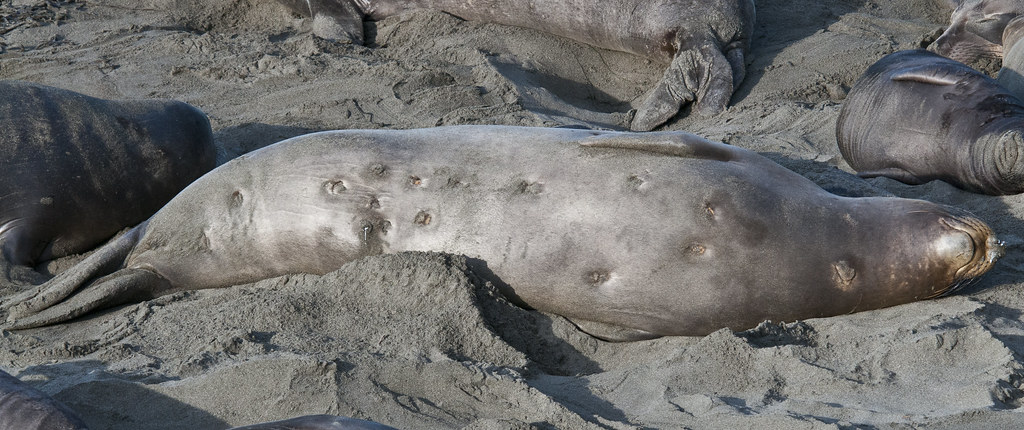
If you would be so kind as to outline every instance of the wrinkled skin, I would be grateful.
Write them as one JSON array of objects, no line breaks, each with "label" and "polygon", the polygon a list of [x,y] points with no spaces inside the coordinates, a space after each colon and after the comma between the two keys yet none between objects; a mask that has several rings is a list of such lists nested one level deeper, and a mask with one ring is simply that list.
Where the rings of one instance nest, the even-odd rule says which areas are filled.
[{"label": "wrinkled skin", "polygon": [[943,295],[988,271],[1003,249],[985,223],[959,210],[918,200],[891,198],[848,198],[830,194],[806,179],[753,152],[704,139],[688,133],[632,133],[502,126],[458,126],[413,130],[349,130],[302,135],[242,156],[201,177],[147,221],[34,291],[6,304],[14,329],[62,322],[102,307],[135,302],[181,290],[226,287],[290,273],[324,274],[365,255],[411,251],[433,251],[467,255],[474,271],[492,280],[513,302],[569,317],[588,333],[610,340],[635,340],[667,335],[703,335],[725,327],[741,331],[766,320],[789,321],[874,309]]},{"label": "wrinkled skin", "polygon": [[527,0],[510,2],[451,0],[278,0],[294,11],[313,18],[313,33],[326,39],[363,41],[363,17],[378,20],[414,9],[431,9],[443,11],[463,19],[531,28],[603,48],[637,54],[669,65],[660,82],[638,106],[630,127],[635,131],[648,131],[672,119],[684,107],[692,103],[696,112],[706,115],[715,114],[725,109],[735,88],[743,81],[755,17],[753,0]]},{"label": "wrinkled skin", "polygon": [[215,166],[215,152],[212,131],[205,114],[185,103],[168,100],[115,101],[104,100],[61,89],[21,81],[0,81],[0,241],[0,265],[31,266],[47,260],[86,251],[123,229],[135,225],[149,217],[189,183]]},{"label": "wrinkled skin", "polygon": [[1024,14],[1014,19],[1009,23],[1004,31],[1003,38],[1004,56],[1002,66],[997,79],[1000,84],[1004,86],[1007,90],[1024,101]]},{"label": "wrinkled skin", "polygon": [[1020,15],[1024,15],[1024,2],[1017,0],[950,0],[955,7],[951,16],[950,25],[945,31],[928,49],[946,57],[968,64],[972,64],[983,59],[999,59],[1003,57],[1003,32],[1010,21]]},{"label": "wrinkled skin", "polygon": [[923,50],[892,53],[873,64],[854,85],[844,103],[837,122],[837,139],[841,153],[850,165],[863,177],[885,176],[910,184],[919,184],[934,180],[941,180],[973,192],[998,195],[1024,193],[1024,103],[989,77],[963,64]]}]

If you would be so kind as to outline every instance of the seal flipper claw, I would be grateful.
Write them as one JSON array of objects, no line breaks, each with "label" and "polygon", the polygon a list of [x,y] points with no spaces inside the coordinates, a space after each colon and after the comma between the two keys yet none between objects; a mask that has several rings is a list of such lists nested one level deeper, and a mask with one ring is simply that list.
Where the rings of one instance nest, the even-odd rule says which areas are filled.
[{"label": "seal flipper claw", "polygon": [[886,177],[911,185],[920,185],[928,182],[903,169],[894,167],[884,169],[859,172],[856,175],[862,178]]},{"label": "seal flipper claw", "polygon": [[[733,92],[735,67],[714,43],[706,42],[699,47],[690,49],[680,48],[659,83],[639,106],[630,127],[634,131],[649,131],[663,124],[674,117],[684,105],[695,101],[695,108],[701,115],[709,115],[718,113],[725,109]],[[739,60],[742,64],[742,53]]]},{"label": "seal flipper claw", "polygon": [[145,269],[131,268],[121,270],[98,280],[84,290],[68,299],[27,317],[15,319],[6,329],[24,329],[48,325],[71,320],[92,311],[122,304],[141,302],[170,289],[170,283],[157,273]]}]

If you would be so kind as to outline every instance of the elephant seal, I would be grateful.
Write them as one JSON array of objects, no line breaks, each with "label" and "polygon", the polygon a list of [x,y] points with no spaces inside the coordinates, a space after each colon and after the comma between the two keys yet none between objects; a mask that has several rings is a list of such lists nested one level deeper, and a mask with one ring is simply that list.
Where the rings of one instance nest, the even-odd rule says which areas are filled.
[{"label": "elephant seal", "polygon": [[201,111],[185,103],[168,100],[108,101],[57,88],[20,81],[0,81],[0,208],[0,256],[5,264],[23,266],[88,250],[123,229],[137,224],[150,216],[179,191],[215,165],[215,149],[209,121]]},{"label": "elephant seal", "polygon": [[381,424],[375,422],[331,415],[311,415],[284,420],[233,428],[228,430],[396,430],[395,428]]},{"label": "elephant seal", "polygon": [[5,372],[0,370],[0,430],[87,430],[85,423],[66,406]]},{"label": "elephant seal", "polygon": [[694,101],[694,109],[701,114],[716,114],[725,109],[735,88],[743,81],[755,18],[754,0],[546,0],[527,0],[500,3],[459,0],[422,0],[413,2],[394,0],[278,0],[295,12],[313,18],[313,30],[318,36],[329,39],[347,39],[361,44],[363,40],[363,17],[378,20],[410,10],[423,9],[439,10],[463,19],[535,29],[602,48],[635,54],[669,65],[658,85],[648,93],[637,109],[630,127],[635,131],[648,131],[673,118],[686,105]]},{"label": "elephant seal", "polygon": [[1003,40],[1004,54],[1002,66],[998,76],[997,81],[1009,91],[1024,101],[1024,14],[1010,21],[1005,30],[1003,36]]},{"label": "elephant seal", "polygon": [[[69,408],[51,397],[35,389],[0,369],[0,430],[87,430],[86,424]],[[396,430],[392,427],[370,421],[330,415],[310,415],[290,419],[233,428],[229,430]]]},{"label": "elephant seal", "polygon": [[924,50],[896,52],[883,58],[870,67],[851,89],[841,109],[837,123],[837,141],[843,157],[863,177],[885,176],[910,184],[919,184],[938,179],[973,192],[998,195],[1024,193],[1024,102],[1009,93],[991,78],[963,64]]},{"label": "elephant seal", "polygon": [[494,282],[512,301],[569,318],[588,333],[610,340],[635,340],[667,335],[703,335],[722,328],[747,329],[765,320],[791,320],[844,314],[944,295],[990,269],[1003,248],[983,222],[959,210],[917,200],[890,198],[849,198],[832,195],[805,178],[753,152],[682,132],[640,133],[500,126],[454,126],[413,130],[351,130],[315,133],[286,140],[234,159],[194,182],[151,218],[39,288],[36,297],[7,305],[11,330],[61,322],[102,307],[139,301],[178,291],[236,285],[290,273],[324,274],[365,255],[410,251],[436,251],[467,255],[478,273],[495,274]]},{"label": "elephant seal", "polygon": [[1008,23],[1017,16],[1024,15],[1024,3],[1019,0],[952,0],[955,6],[949,25],[942,35],[927,48],[939,54],[964,63],[971,64],[982,59],[1000,59],[1003,55],[1003,46],[1002,35]]}]

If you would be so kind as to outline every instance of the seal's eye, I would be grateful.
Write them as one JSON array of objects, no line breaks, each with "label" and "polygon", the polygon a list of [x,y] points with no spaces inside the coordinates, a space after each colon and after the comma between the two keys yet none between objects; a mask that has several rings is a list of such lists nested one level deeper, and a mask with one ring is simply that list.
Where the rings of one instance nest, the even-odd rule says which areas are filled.
[{"label": "seal's eye", "polygon": [[945,233],[936,240],[933,245],[936,252],[941,259],[957,269],[965,266],[973,260],[975,250],[975,246],[972,238],[968,233],[958,230],[953,230]]}]

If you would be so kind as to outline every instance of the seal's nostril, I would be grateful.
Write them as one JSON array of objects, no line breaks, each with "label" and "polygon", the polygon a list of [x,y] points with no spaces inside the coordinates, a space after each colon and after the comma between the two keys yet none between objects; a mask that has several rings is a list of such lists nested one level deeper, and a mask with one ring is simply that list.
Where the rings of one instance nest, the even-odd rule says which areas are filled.
[{"label": "seal's nostril", "polygon": [[1005,242],[1001,240],[996,239],[994,236],[990,236],[987,241],[988,253],[988,258],[989,262],[995,262],[996,260],[1005,256]]}]

